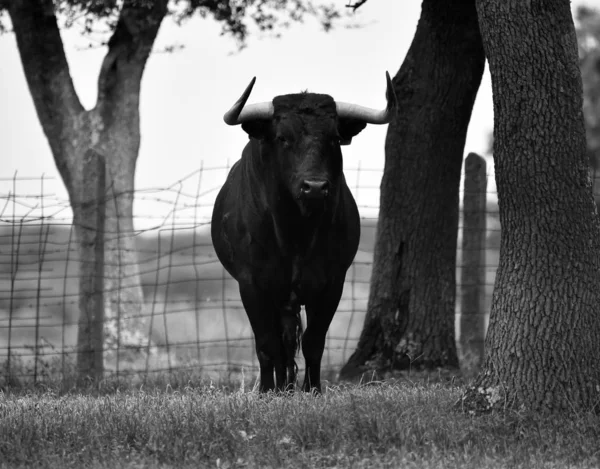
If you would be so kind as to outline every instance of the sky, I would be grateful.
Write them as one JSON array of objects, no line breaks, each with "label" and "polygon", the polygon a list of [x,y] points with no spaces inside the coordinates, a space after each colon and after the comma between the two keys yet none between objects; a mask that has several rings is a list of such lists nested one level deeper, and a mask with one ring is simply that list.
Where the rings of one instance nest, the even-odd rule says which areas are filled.
[{"label": "sky", "polygon": [[[411,44],[420,13],[420,0],[370,0],[359,9],[357,20],[364,26],[350,29],[337,28],[326,34],[311,18],[284,31],[280,39],[252,36],[247,48],[239,53],[232,38],[220,36],[220,26],[209,19],[194,19],[179,27],[167,18],[162,26],[143,78],[141,100],[141,145],[136,174],[136,188],[141,191],[134,208],[140,220],[172,216],[169,206],[182,190],[177,181],[185,179],[188,185],[183,195],[192,190],[198,192],[198,168],[203,167],[202,191],[214,192],[224,180],[226,171],[207,171],[206,168],[231,166],[239,157],[248,137],[240,128],[223,124],[222,115],[238,98],[253,76],[258,77],[249,102],[270,101],[274,96],[306,90],[333,95],[334,99],[377,108],[385,107],[385,70],[395,76]],[[7,191],[14,191],[11,179],[18,174],[17,193],[40,193],[40,177],[44,174],[44,193],[52,193],[56,199],[66,200],[66,192],[58,176],[49,147],[37,118],[25,79],[13,34],[0,36],[0,177],[0,204],[5,203]],[[376,169],[371,177],[356,183],[365,188],[361,204],[374,207],[378,200],[376,189],[384,162],[384,142],[387,126],[369,126],[354,139],[352,145],[343,147],[345,168]],[[97,77],[105,48],[86,49],[88,42],[74,30],[65,30],[62,35],[76,89],[84,106],[89,109],[95,105]],[[485,153],[493,122],[491,83],[487,68],[474,106],[464,154],[471,152]],[[185,47],[172,53],[160,52],[165,46],[181,44]],[[598,0],[572,1],[573,8],[581,4],[593,5]],[[152,188],[178,187],[170,192],[152,190]]]}]

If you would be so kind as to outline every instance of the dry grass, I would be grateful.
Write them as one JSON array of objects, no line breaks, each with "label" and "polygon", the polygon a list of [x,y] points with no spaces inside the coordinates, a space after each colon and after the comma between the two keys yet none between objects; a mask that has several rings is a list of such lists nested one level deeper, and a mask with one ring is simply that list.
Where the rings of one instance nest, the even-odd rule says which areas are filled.
[{"label": "dry grass", "polygon": [[142,387],[114,382],[101,388],[75,388],[65,394],[52,387],[36,390],[5,391],[0,397],[0,467],[125,467],[221,467],[299,467],[514,468],[591,468],[600,466],[600,417],[591,414],[544,417],[516,414],[471,416],[452,409],[463,388],[450,384],[419,384],[411,381],[330,387],[321,397],[303,394],[261,396],[248,388],[250,384],[223,387],[200,381],[183,383],[184,377],[173,386],[159,379]]}]

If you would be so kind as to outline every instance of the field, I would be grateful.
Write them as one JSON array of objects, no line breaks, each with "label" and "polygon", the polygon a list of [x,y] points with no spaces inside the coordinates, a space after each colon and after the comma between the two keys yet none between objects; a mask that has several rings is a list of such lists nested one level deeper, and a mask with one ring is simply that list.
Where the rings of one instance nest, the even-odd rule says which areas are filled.
[{"label": "field", "polygon": [[66,393],[50,387],[33,391],[9,391],[0,395],[0,468],[26,467],[53,468],[83,467],[88,468],[200,468],[284,467],[297,468],[335,467],[446,468],[596,468],[600,466],[600,417],[596,414],[575,414],[559,417],[545,417],[514,413],[470,415],[454,408],[463,388],[453,380],[413,380],[405,378],[391,382],[329,387],[323,397],[304,394],[261,396],[251,389],[254,383],[219,386],[181,376],[170,385],[156,381],[144,387],[106,383],[99,389],[74,389]]},{"label": "field", "polygon": [[[203,367],[205,371],[257,366],[251,330],[240,300],[236,283],[226,274],[216,258],[207,228],[197,230],[187,229],[152,231],[138,235],[137,242],[142,284],[145,298],[144,315],[146,331],[160,352],[151,361],[125,362],[123,353],[118,363],[107,361],[107,369],[162,369],[193,365]],[[61,358],[62,354],[72,352],[76,342],[78,318],[78,278],[79,260],[71,226],[33,223],[0,226],[0,363],[6,359],[9,343],[13,356],[18,355],[30,363],[36,353],[44,359]],[[324,367],[339,369],[355,348],[361,330],[366,309],[375,235],[375,218],[362,220],[361,241],[354,265],[349,271],[341,303],[328,334],[324,359]],[[497,222],[490,216],[487,254],[485,311],[489,311],[493,281],[497,259],[497,232],[493,228]],[[456,277],[460,280],[460,266]]]},{"label": "field", "polygon": [[[186,229],[151,232],[137,236],[138,256],[145,301],[143,323],[149,336],[159,351],[148,365],[150,369],[173,368],[194,364],[208,370],[221,370],[227,367],[256,366],[252,332],[240,299],[236,282],[225,273],[214,252],[208,230],[204,228],[196,230]],[[79,260],[73,233],[69,226],[47,225],[20,225],[0,229],[0,255],[4,262],[0,263],[0,364],[6,357],[9,342],[13,354],[31,362],[37,341],[37,352],[48,359],[73,351],[76,343],[78,318],[78,280]],[[349,270],[343,297],[330,331],[324,361],[324,366],[340,366],[353,350],[359,336],[366,308],[375,228],[373,219],[363,222],[361,244],[354,266]],[[126,362],[122,353],[119,370],[145,368],[146,361]],[[117,368],[109,360],[106,365],[109,370]]]},{"label": "field", "polygon": [[[225,277],[215,257],[206,231],[161,231],[139,236],[138,245],[142,281],[149,317],[156,317],[148,332],[154,343],[169,350],[169,372],[116,377],[112,376],[94,387],[74,381],[71,358],[63,360],[62,350],[72,350],[76,338],[78,261],[69,227],[37,225],[0,230],[0,292],[0,363],[10,337],[13,352],[30,354],[38,337],[38,353],[51,352],[42,359],[37,384],[0,388],[0,468],[24,467],[149,468],[335,467],[470,468],[600,468],[600,416],[591,413],[546,417],[515,413],[471,415],[455,407],[465,386],[462,376],[399,375],[387,382],[363,384],[333,384],[339,367],[354,349],[366,308],[374,238],[374,222],[364,223],[360,249],[329,337],[323,365],[328,386],[323,397],[303,394],[259,396],[256,387],[251,332],[233,282]],[[487,307],[497,258],[497,242],[488,238]],[[14,360],[11,373],[31,373],[31,362]],[[212,363],[216,364],[216,377],[206,369]]]},{"label": "field", "polygon": [[[31,357],[37,335],[42,368],[37,370],[37,386],[25,381],[22,387],[0,387],[0,467],[83,467],[87,468],[182,467],[358,467],[480,468],[511,467],[598,467],[600,463],[600,423],[597,415],[572,415],[556,420],[517,414],[473,416],[453,409],[462,391],[463,379],[406,376],[384,383],[333,385],[338,369],[355,347],[365,313],[374,239],[374,221],[364,222],[358,260],[349,273],[344,296],[330,332],[323,366],[329,387],[321,398],[301,393],[285,396],[257,395],[251,332],[233,282],[227,279],[215,258],[206,231],[155,232],[139,236],[138,247],[143,288],[149,317],[156,316],[148,332],[154,343],[170,351],[168,371],[116,378],[111,376],[94,388],[68,379],[73,362],[61,352],[74,348],[77,327],[78,259],[69,227],[24,226],[0,230],[0,254],[3,258],[0,271],[0,363],[10,337],[13,352]],[[16,360],[10,373],[31,374],[31,362]],[[488,251],[490,294],[497,249]],[[209,364],[218,365],[209,374]]]}]

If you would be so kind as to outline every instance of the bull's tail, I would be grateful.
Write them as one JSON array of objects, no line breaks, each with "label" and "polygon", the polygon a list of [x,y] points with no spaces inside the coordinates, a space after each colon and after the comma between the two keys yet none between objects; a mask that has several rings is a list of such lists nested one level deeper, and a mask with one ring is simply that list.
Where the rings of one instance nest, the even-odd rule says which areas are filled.
[{"label": "bull's tail", "polygon": [[281,319],[282,323],[282,337],[284,350],[286,371],[286,378],[285,389],[292,388],[296,385],[296,378],[298,371],[298,367],[295,361],[295,357],[300,347],[303,330],[302,322],[300,312],[300,305],[292,303],[292,305],[284,308]]}]

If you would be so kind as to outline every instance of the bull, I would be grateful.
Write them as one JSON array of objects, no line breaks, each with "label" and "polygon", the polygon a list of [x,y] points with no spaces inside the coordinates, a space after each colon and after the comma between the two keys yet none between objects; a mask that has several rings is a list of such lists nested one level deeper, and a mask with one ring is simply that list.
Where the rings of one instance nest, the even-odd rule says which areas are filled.
[{"label": "bull", "polygon": [[[270,102],[245,105],[255,83],[254,77],[241,97],[223,117],[228,125],[240,125],[250,137],[240,160],[235,163],[217,197],[212,214],[211,238],[218,258],[230,275],[237,280],[242,301],[253,331],[260,368],[260,391],[287,390],[295,387],[297,372],[295,357],[301,344],[305,362],[305,374],[302,390],[321,392],[320,368],[327,332],[341,297],[346,274],[359,247],[360,221],[357,206],[344,178],[341,145],[346,144],[368,124],[387,124],[398,106],[390,78],[387,72],[387,107],[383,110],[375,110],[352,104],[337,102],[329,95],[304,92],[278,96]],[[302,331],[301,306],[306,306],[306,329]]]}]

